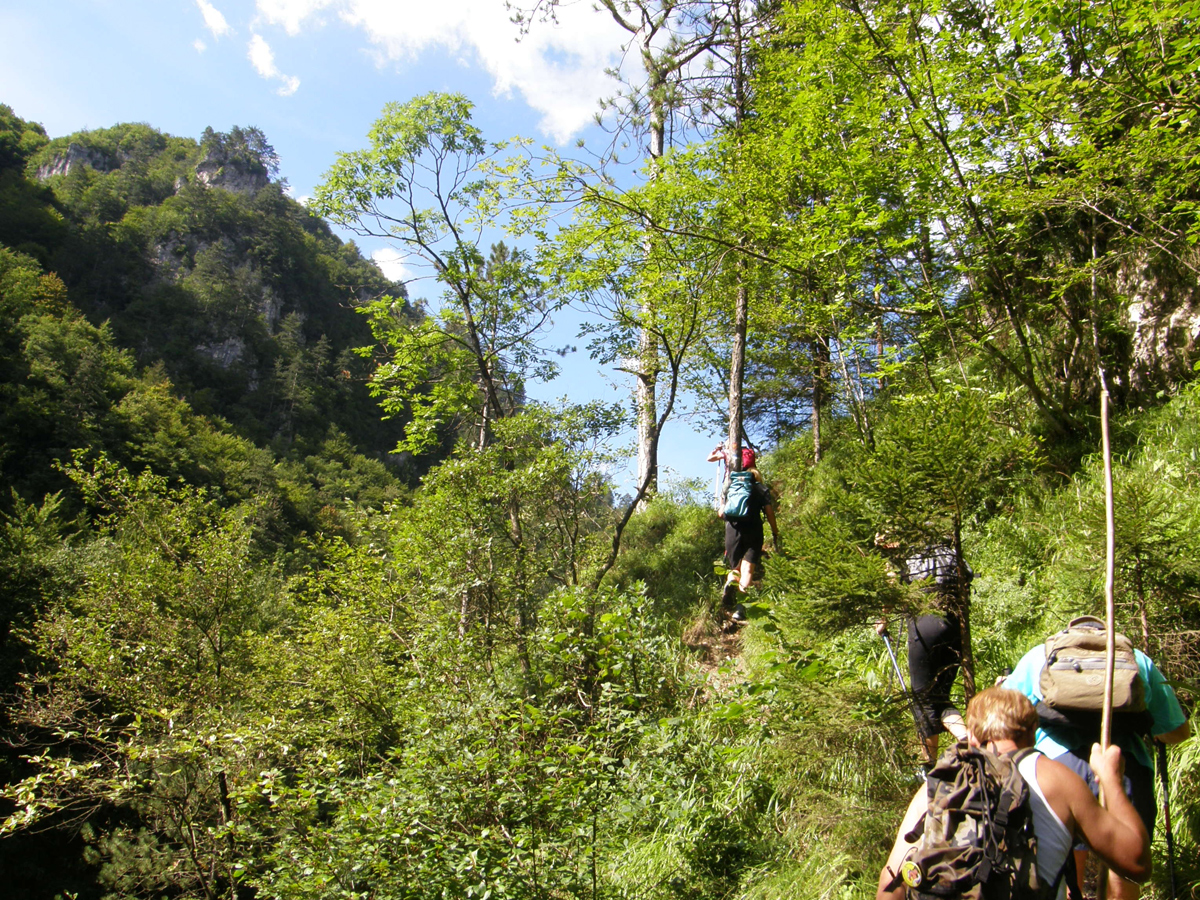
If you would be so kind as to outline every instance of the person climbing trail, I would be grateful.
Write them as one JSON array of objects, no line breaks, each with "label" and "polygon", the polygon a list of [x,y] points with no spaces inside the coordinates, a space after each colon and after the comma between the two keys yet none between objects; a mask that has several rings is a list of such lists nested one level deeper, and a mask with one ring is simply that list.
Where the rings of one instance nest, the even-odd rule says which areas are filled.
[{"label": "person climbing trail", "polygon": [[[745,609],[740,600],[756,582],[764,554],[764,540],[763,515],[768,521],[772,534],[772,550],[777,552],[781,546],[772,495],[755,466],[756,456],[752,448],[742,448],[741,453],[741,472],[731,472],[723,490],[718,486],[716,501],[718,513],[725,521],[725,560],[728,571],[722,594],[722,610],[735,622],[745,621]],[[725,446],[719,445],[708,455],[708,461],[723,461],[727,458]]]},{"label": "person climbing trail", "polygon": [[[892,850],[879,876],[876,900],[897,900],[901,898],[1004,897],[1013,900],[1064,897],[1070,848],[1076,838],[1085,840],[1113,869],[1129,879],[1144,880],[1151,872],[1150,838],[1136,810],[1120,790],[1122,753],[1115,745],[1102,752],[1097,743],[1090,748],[1090,760],[1097,777],[1113,800],[1107,808],[1101,807],[1078,773],[1032,749],[1039,716],[1028,698],[1017,691],[993,686],[974,696],[966,711],[967,744],[948,749],[926,784],[916,792],[902,821]],[[996,829],[997,816],[985,815],[984,805],[1006,803],[1003,820],[1012,827]],[[1031,850],[1036,882],[1018,853]],[[987,790],[987,779],[1006,780],[1009,790]],[[1031,820],[1034,842],[1030,842],[1023,823]]]},{"label": "person climbing trail", "polygon": [[[1087,757],[1088,747],[1099,738],[1104,686],[1101,667],[1106,655],[1106,622],[1090,615],[1072,619],[1067,628],[1029,650],[1005,679],[1004,686],[1019,691],[1035,703],[1040,718],[1035,742],[1038,750],[1080,774],[1095,794],[1099,786]],[[1126,762],[1122,786],[1149,833],[1153,835],[1157,810],[1150,753],[1140,734],[1148,733],[1161,744],[1176,744],[1190,737],[1190,724],[1175,694],[1154,662],[1118,633],[1114,666],[1114,709],[1111,741],[1122,749]],[[1139,886],[1109,872],[1108,895],[1113,900],[1136,900],[1140,893]],[[1082,881],[1087,848],[1076,846],[1076,871]]]},{"label": "person climbing trail", "polygon": [[[905,583],[918,584],[930,598],[933,611],[928,614],[907,618],[908,671],[917,728],[929,765],[937,758],[940,733],[945,730],[957,740],[965,740],[966,732],[961,713],[951,702],[950,693],[961,666],[962,650],[962,629],[958,612],[961,607],[959,569],[955,553],[948,541],[923,547],[905,559],[902,579]],[[884,637],[889,627],[886,610],[875,624],[876,632]],[[875,539],[878,546],[894,550],[899,544],[881,535]],[[969,585],[974,573],[963,561],[965,585]]]}]

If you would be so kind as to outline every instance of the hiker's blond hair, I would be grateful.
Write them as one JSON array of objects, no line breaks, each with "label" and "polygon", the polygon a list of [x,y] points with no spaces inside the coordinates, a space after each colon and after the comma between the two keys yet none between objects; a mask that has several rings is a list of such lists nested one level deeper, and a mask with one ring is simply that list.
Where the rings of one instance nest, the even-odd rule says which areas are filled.
[{"label": "hiker's blond hair", "polygon": [[966,718],[967,729],[982,744],[1000,740],[1013,740],[1020,744],[1032,744],[1038,725],[1038,716],[1032,703],[1026,696],[1018,691],[996,686],[988,688],[975,695],[967,707]]}]

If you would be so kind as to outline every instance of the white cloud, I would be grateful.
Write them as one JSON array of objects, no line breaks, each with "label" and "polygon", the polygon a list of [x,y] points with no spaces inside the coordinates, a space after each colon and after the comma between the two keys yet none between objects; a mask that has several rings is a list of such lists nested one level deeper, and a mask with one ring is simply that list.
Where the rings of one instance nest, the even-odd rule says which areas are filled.
[{"label": "white cloud", "polygon": [[201,12],[206,26],[215,38],[219,38],[233,31],[222,13],[206,0],[196,0],[197,5]]},{"label": "white cloud", "polygon": [[283,81],[277,92],[282,96],[290,96],[298,89],[300,82],[297,77],[284,75],[277,67],[274,60],[274,55],[269,45],[259,34],[253,34],[248,46],[248,56],[259,75],[266,79]]},{"label": "white cloud", "polygon": [[207,47],[203,40],[198,38],[193,42],[193,46],[195,50],[199,53],[204,53]]},{"label": "white cloud", "polygon": [[296,35],[306,23],[319,25],[322,11],[334,12],[345,22],[362,30],[386,61],[413,61],[424,51],[436,46],[463,57],[464,62],[477,59],[492,77],[496,94],[519,92],[528,104],[543,115],[538,128],[563,144],[593,120],[599,98],[613,94],[615,86],[604,70],[618,64],[620,48],[628,36],[605,14],[594,11],[588,2],[565,2],[558,8],[558,23],[534,22],[527,36],[517,42],[518,32],[502,0],[445,0],[433,3],[415,0],[256,0],[260,18]]},{"label": "white cloud", "polygon": [[371,254],[371,258],[380,268],[388,279],[395,282],[405,282],[411,280],[415,274],[413,270],[405,264],[406,256],[394,248],[375,249]]},{"label": "white cloud", "polygon": [[322,9],[336,4],[339,0],[257,0],[257,10],[266,21],[283,26],[289,35],[297,35],[304,20],[315,16]]}]

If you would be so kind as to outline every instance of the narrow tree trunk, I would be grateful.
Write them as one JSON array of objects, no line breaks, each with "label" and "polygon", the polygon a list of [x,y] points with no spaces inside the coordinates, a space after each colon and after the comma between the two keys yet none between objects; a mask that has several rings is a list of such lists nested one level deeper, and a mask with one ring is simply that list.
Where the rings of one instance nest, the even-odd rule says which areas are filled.
[{"label": "narrow tree trunk", "polygon": [[511,537],[517,556],[517,577],[519,582],[516,589],[516,637],[518,661],[522,675],[528,679],[532,669],[528,644],[528,638],[532,628],[532,617],[530,611],[525,565],[526,554],[520,518],[519,499],[514,495],[509,502],[509,514]]},{"label": "narrow tree trunk", "polygon": [[821,428],[821,415],[828,402],[829,394],[827,387],[830,359],[828,339],[818,338],[812,342],[813,374],[813,393],[811,418],[814,456],[814,463],[820,462],[823,452]]},{"label": "narrow tree trunk", "polygon": [[[731,357],[729,402],[728,463],[732,471],[741,471],[741,459],[740,444],[743,420],[742,395],[744,376],[749,297],[745,281],[745,261],[740,255],[735,262],[736,280],[734,335]],[[746,107],[743,49],[739,8],[734,5],[731,18],[734,31],[734,55],[733,73],[735,127],[739,134]]]},{"label": "narrow tree trunk", "polygon": [[957,600],[961,629],[962,645],[961,666],[965,699],[969,702],[976,692],[975,670],[971,634],[970,611],[971,604],[969,580],[966,576],[966,566],[961,543],[961,522],[956,515],[954,523],[953,542],[957,572]]},{"label": "narrow tree trunk", "polygon": [[488,437],[490,426],[490,418],[491,408],[485,397],[485,400],[482,409],[477,445],[479,451],[486,449],[488,442]]},{"label": "narrow tree trunk", "polygon": [[811,412],[811,427],[813,443],[813,457],[814,463],[820,463],[822,454],[821,419],[820,387],[814,384],[812,411]]},{"label": "narrow tree trunk", "polygon": [[1150,630],[1147,605],[1144,586],[1143,562],[1141,558],[1135,558],[1134,573],[1134,587],[1138,608],[1139,617],[1142,634],[1142,650],[1152,656],[1150,648]]},{"label": "narrow tree trunk", "polygon": [[221,770],[217,773],[218,787],[222,817],[222,824],[226,830],[226,840],[229,856],[229,864],[226,870],[230,872],[229,881],[229,900],[238,900],[238,893],[237,882],[232,876],[232,868],[236,853],[236,849],[233,831],[233,813],[226,770]]},{"label": "narrow tree trunk", "polygon": [[[657,397],[656,393],[659,364],[659,347],[655,336],[646,323],[642,324],[639,336],[639,353],[637,367],[636,401],[638,436],[638,485],[646,484],[647,488],[637,507],[643,510],[657,491],[658,462],[657,457]],[[659,162],[665,153],[666,105],[664,93],[667,75],[658,65],[651,42],[653,31],[648,31],[644,37],[642,54],[649,80],[648,93],[652,104],[650,122],[648,155],[650,160],[649,175],[651,182],[657,177]],[[642,314],[645,318],[653,312],[648,303],[642,302]],[[649,257],[649,237],[643,242]]]},{"label": "narrow tree trunk", "polygon": [[657,427],[657,405],[658,345],[652,333],[643,325],[639,338],[639,358],[637,370],[636,396],[638,440],[638,484],[648,484],[647,489],[638,507],[643,509],[657,490],[657,443],[655,439]]},{"label": "narrow tree trunk", "polygon": [[741,471],[741,437],[743,416],[742,403],[748,310],[748,293],[742,275],[743,264],[739,261],[737,265],[738,277],[735,300],[734,336],[731,357],[729,403],[728,457],[727,463],[731,471]]},{"label": "narrow tree trunk", "polygon": [[[877,330],[877,346],[876,369],[878,373],[881,370],[885,360],[885,355],[886,347],[885,340],[884,317],[881,312],[879,319]],[[886,389],[887,383],[886,377],[880,375],[877,381],[880,392]]]}]

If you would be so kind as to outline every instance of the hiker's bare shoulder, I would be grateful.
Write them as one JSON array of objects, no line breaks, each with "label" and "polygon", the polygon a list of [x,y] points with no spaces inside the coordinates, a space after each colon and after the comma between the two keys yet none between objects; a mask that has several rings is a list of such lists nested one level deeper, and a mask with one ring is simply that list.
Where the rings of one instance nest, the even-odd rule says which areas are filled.
[{"label": "hiker's bare shoulder", "polygon": [[1037,760],[1036,773],[1038,784],[1050,807],[1068,829],[1074,832],[1077,818],[1076,814],[1079,808],[1095,804],[1095,800],[1086,782],[1075,772],[1065,765],[1040,753]]}]

